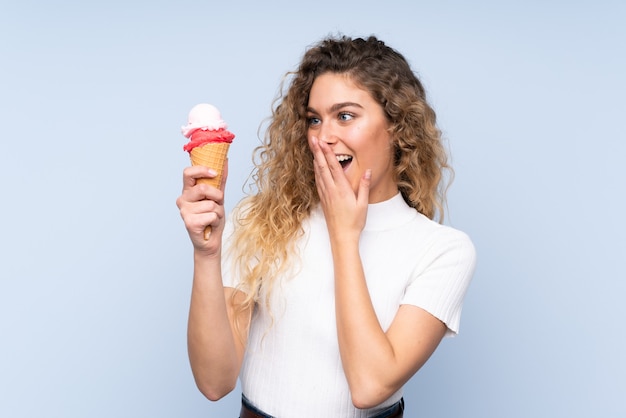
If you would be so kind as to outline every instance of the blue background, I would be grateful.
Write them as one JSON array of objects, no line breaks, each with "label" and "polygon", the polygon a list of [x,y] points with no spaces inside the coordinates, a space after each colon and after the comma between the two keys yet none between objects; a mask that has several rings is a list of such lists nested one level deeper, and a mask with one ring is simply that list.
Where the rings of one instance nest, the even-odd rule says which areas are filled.
[{"label": "blue background", "polygon": [[115,1],[4,1],[0,7],[0,339],[0,417],[236,417],[240,394],[238,390],[218,403],[207,402],[195,388],[188,364],[185,338],[192,263],[191,248],[174,202],[181,189],[181,171],[188,163],[180,130],[192,105],[207,101],[217,105],[237,137],[231,149],[228,209],[242,197],[260,124],[267,117],[283,73],[295,67],[306,47],[330,33],[379,36],[406,56],[425,83],[451,151],[457,177],[450,191],[448,223],[471,234],[480,258],[467,298],[459,337],[445,340],[434,356],[406,387],[407,417],[626,417],[626,345],[623,334],[626,256],[625,189],[626,4],[622,1],[314,1]]}]

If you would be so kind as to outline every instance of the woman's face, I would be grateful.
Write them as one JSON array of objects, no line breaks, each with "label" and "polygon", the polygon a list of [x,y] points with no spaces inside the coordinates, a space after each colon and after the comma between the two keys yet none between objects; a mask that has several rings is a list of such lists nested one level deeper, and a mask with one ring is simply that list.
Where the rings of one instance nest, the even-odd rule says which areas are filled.
[{"label": "woman's face", "polygon": [[329,145],[337,157],[349,182],[356,194],[361,179],[367,169],[372,169],[369,198],[369,202],[374,203],[386,200],[397,194],[398,190],[393,173],[393,148],[388,129],[388,122],[382,108],[372,97],[369,92],[355,85],[347,74],[324,73],[316,78],[311,88],[307,110],[308,124],[308,139],[315,137]]}]

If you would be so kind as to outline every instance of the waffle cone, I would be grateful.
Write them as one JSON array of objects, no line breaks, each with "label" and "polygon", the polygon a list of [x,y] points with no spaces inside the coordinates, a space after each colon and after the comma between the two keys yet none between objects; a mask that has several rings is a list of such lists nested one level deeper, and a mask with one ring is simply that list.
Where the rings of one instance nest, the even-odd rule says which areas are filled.
[{"label": "waffle cone", "polygon": [[[215,170],[218,174],[216,177],[199,179],[197,182],[203,184],[208,184],[215,187],[220,187],[222,181],[224,164],[226,160],[227,154],[229,149],[230,143],[226,142],[221,142],[219,143],[210,143],[194,148],[190,151],[190,157],[192,165],[201,165]],[[205,238],[207,241],[211,231],[211,227],[207,226],[204,232]]]},{"label": "waffle cone", "polygon": [[198,183],[208,184],[216,187],[220,187],[222,179],[224,163],[226,159],[230,144],[226,142],[219,143],[210,143],[194,148],[190,151],[190,157],[192,165],[202,165],[215,170],[219,174],[215,177],[210,179],[206,178],[198,180]]}]

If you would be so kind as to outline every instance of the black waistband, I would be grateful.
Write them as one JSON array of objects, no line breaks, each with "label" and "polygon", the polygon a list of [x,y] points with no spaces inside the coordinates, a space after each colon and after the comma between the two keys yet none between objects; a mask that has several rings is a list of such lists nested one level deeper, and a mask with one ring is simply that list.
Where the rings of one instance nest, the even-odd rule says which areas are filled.
[{"label": "black waistband", "polygon": [[[245,395],[242,395],[242,406],[240,414],[240,418],[274,418],[274,417],[265,413],[252,405]],[[403,397],[401,400],[380,412],[371,418],[398,418],[403,417],[404,405]]]}]

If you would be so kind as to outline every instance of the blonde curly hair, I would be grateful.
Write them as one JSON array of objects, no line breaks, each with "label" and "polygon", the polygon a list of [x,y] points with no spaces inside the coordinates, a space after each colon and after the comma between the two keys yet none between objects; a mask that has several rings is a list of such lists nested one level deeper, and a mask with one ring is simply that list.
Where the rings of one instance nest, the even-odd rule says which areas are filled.
[{"label": "blonde curly hair", "polygon": [[446,185],[453,175],[436,121],[435,112],[427,102],[424,88],[402,55],[372,35],[366,39],[342,36],[326,38],[306,51],[297,70],[286,74],[281,84],[278,96],[273,103],[272,112],[262,145],[255,149],[252,179],[256,190],[241,202],[234,214],[235,230],[231,248],[235,253],[236,274],[242,274],[241,287],[248,295],[241,309],[253,306],[264,295],[264,303],[269,304],[269,299],[276,277],[288,268],[297,240],[303,233],[301,225],[319,201],[314,178],[313,157],[307,142],[307,108],[311,87],[317,76],[325,73],[346,74],[360,87],[368,91],[382,107],[389,122],[395,152],[394,165],[398,188],[406,203],[431,219],[443,220]]}]

